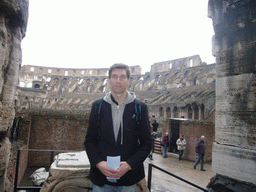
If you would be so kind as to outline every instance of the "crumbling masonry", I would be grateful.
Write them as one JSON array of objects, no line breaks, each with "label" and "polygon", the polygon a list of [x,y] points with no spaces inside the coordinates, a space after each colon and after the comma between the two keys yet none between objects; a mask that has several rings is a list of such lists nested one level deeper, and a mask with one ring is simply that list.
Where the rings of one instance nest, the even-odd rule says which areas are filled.
[{"label": "crumbling masonry", "polygon": [[7,169],[9,164],[9,159],[12,158],[13,153],[11,153],[11,144],[7,135],[9,129],[12,125],[13,120],[15,115],[14,103],[14,99],[16,88],[18,81],[18,77],[19,70],[21,63],[21,42],[25,35],[27,23],[28,13],[28,0],[1,0],[0,3],[0,75],[0,141],[0,191],[10,191],[12,178],[11,179],[7,173]]}]

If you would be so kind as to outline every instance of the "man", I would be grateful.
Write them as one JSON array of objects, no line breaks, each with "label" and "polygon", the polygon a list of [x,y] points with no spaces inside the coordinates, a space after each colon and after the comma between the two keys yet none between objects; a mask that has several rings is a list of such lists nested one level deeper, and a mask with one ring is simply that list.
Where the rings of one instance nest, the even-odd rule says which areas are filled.
[{"label": "man", "polygon": [[[90,178],[93,184],[93,191],[96,192],[100,191],[109,192],[117,191],[123,192],[125,191],[130,192],[135,191],[136,183],[143,179],[145,176],[143,164],[144,161],[150,152],[152,143],[152,137],[150,133],[150,126],[148,116],[148,110],[146,104],[138,100],[141,107],[141,119],[138,127],[135,112],[135,101],[136,97],[134,93],[127,92],[127,88],[130,82],[130,71],[128,66],[123,64],[114,64],[109,71],[109,82],[111,86],[111,92],[107,93],[102,102],[99,128],[96,127],[98,120],[95,115],[95,105],[97,101],[93,103],[90,116],[88,130],[85,139],[85,148],[91,165],[90,174]],[[120,157],[120,162],[117,168],[110,168],[107,160],[113,157],[117,163]]]},{"label": "man", "polygon": [[166,132],[165,135],[162,140],[163,148],[163,158],[166,158],[167,156],[167,148],[169,144],[168,132]]},{"label": "man", "polygon": [[177,148],[179,152],[179,161],[182,162],[182,158],[183,152],[186,148],[185,144],[186,146],[186,140],[184,138],[183,134],[180,134],[180,138],[179,139],[178,138],[176,142]]},{"label": "man", "polygon": [[204,165],[205,151],[206,147],[205,142],[205,136],[202,135],[200,139],[197,142],[195,148],[196,153],[198,153],[198,157],[194,165],[194,169],[196,169],[196,167],[201,160],[201,171],[207,171],[204,169]]},{"label": "man", "polygon": [[151,158],[149,159],[153,160],[154,146],[154,144],[156,137],[156,133],[154,132],[152,132],[152,148],[150,154],[149,153],[148,158]]}]

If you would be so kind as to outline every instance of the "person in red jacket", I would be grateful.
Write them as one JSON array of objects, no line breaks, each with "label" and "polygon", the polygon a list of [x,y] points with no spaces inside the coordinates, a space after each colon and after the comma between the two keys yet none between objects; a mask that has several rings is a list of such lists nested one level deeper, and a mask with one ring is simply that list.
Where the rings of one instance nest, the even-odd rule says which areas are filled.
[{"label": "person in red jacket", "polygon": [[[90,172],[90,178],[93,184],[93,192],[105,191],[103,192],[111,191],[130,192],[135,191],[136,184],[145,177],[143,163],[149,154],[152,146],[152,137],[150,131],[150,125],[148,117],[148,110],[146,104],[138,100],[134,94],[127,91],[130,80],[130,71],[128,66],[123,64],[114,64],[109,71],[109,82],[111,86],[111,92],[107,93],[102,102],[100,120],[97,119],[95,111],[96,102],[93,103],[89,120],[89,124],[84,144],[91,165]],[[140,126],[137,125],[135,110],[135,100],[141,105],[141,115]],[[99,128],[96,128],[98,121],[100,121]]]}]

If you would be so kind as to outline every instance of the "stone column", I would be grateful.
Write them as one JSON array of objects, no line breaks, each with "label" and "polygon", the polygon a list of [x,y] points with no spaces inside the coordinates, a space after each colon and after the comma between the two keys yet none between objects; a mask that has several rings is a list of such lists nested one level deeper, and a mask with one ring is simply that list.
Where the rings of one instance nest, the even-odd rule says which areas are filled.
[{"label": "stone column", "polygon": [[252,187],[255,191],[256,179],[256,87],[256,5],[255,0],[209,0],[209,17],[212,18],[215,35],[213,39],[213,53],[216,58],[216,118],[215,129],[216,133],[215,138],[215,142],[213,146],[212,168],[217,174],[213,181],[208,185],[216,190],[218,186],[223,188],[224,190],[231,189],[235,191],[242,191],[247,190],[246,187]]}]

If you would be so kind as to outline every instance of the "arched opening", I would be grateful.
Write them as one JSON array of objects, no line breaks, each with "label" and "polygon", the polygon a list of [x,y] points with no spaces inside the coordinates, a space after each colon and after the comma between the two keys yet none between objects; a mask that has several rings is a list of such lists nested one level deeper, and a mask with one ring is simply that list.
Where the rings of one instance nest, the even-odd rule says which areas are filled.
[{"label": "arched opening", "polygon": [[201,115],[200,113],[201,117],[201,121],[202,120],[206,117],[204,117],[205,109],[204,104],[201,104],[200,109],[201,107]]},{"label": "arched opening", "polygon": [[65,84],[67,82],[67,78],[63,78],[62,80],[62,84]]},{"label": "arched opening", "polygon": [[174,118],[178,118],[178,109],[179,108],[175,107],[174,106],[173,113]]},{"label": "arched opening", "polygon": [[189,73],[189,70],[188,70],[184,73],[184,77],[187,77]]},{"label": "arched opening", "polygon": [[190,105],[188,108],[188,119],[192,119],[192,109]]},{"label": "arched opening", "polygon": [[197,81],[197,77],[194,77],[193,82],[194,87],[195,86]]},{"label": "arched opening", "polygon": [[57,84],[59,82],[59,78],[54,78],[53,82],[55,83],[53,84]]},{"label": "arched opening", "polygon": [[199,109],[197,105],[195,105],[194,110],[194,119],[197,120],[199,119]]},{"label": "arched opening", "polygon": [[34,87],[35,88],[40,88],[40,85],[39,84],[35,84]]},{"label": "arched opening", "polygon": [[167,118],[171,118],[171,113],[170,108],[169,106],[166,110],[166,114]]},{"label": "arched opening", "polygon": [[163,107],[160,107],[159,110],[159,117],[163,117],[164,116],[164,112]]}]

